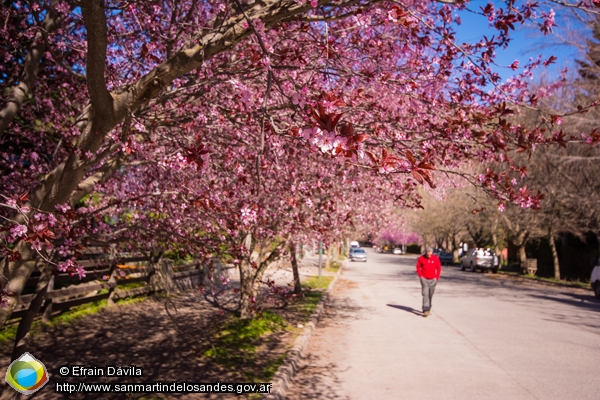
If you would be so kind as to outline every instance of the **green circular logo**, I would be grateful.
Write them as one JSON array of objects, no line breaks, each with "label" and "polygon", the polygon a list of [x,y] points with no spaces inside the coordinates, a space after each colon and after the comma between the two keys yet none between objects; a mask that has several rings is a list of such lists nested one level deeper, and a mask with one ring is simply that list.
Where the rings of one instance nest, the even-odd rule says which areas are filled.
[{"label": "green circular logo", "polygon": [[17,391],[23,394],[28,395],[33,393],[42,388],[49,380],[45,366],[37,359],[27,352],[16,360],[12,362],[8,368],[6,376],[6,382]]}]

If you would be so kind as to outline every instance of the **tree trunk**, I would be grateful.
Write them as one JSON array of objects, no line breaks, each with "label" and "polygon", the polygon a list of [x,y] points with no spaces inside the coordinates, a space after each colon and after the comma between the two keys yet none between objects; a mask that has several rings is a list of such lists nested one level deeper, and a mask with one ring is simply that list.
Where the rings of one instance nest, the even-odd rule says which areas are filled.
[{"label": "tree trunk", "polygon": [[[265,272],[270,265],[280,257],[280,246],[285,245],[285,242],[280,242],[274,250],[266,252],[264,251],[265,247],[261,247],[255,260],[253,250],[257,247],[255,241],[249,232],[244,241],[244,245],[251,255],[239,264],[240,278],[240,317],[243,319],[249,319],[254,316],[259,292],[259,286],[262,282],[262,278]],[[266,247],[270,248],[274,244],[270,244]]]},{"label": "tree trunk", "polygon": [[550,226],[548,234],[549,245],[550,245],[553,260],[554,276],[555,279],[559,280],[561,279],[560,272],[560,264],[555,242],[554,235],[554,231],[552,226]]},{"label": "tree trunk", "polygon": [[302,290],[299,273],[297,260],[296,255],[296,246],[295,242],[290,242],[290,248],[291,262],[293,274],[294,284],[294,294],[301,294]]},{"label": "tree trunk", "polygon": [[[52,315],[53,307],[53,299],[47,299],[43,305],[42,311],[41,309],[42,315],[42,322],[49,323],[51,319]],[[52,275],[48,284],[47,291],[53,291],[54,289],[55,279],[55,275]]]},{"label": "tree trunk", "polygon": [[[2,270],[3,277],[7,277],[9,280],[6,287],[7,291],[20,295],[26,284],[29,277],[35,268],[36,262],[31,248],[28,243],[21,241],[17,245],[15,250],[21,253],[23,259],[29,261],[22,261],[8,262],[8,257],[4,257],[4,266]],[[0,308],[0,330],[3,326],[12,313],[18,301],[18,296],[9,296],[6,308]]]},{"label": "tree trunk", "polygon": [[[36,286],[36,294],[29,306],[27,313],[21,320],[17,329],[13,350],[11,356],[11,362],[18,358],[27,351],[26,340],[34,320],[44,303],[45,297],[48,290],[48,285],[52,277],[52,266],[47,264],[44,269],[40,277]],[[18,394],[13,388],[8,385],[6,385],[0,396],[0,400],[16,399]]]},{"label": "tree trunk", "polygon": [[332,245],[332,260],[338,260],[339,258],[340,249],[340,245],[338,241],[334,241]]},{"label": "tree trunk", "polygon": [[518,253],[521,271],[525,271],[526,273],[527,263],[526,261],[527,259],[525,247],[525,242],[522,243],[522,244],[518,246]]},{"label": "tree trunk", "polygon": [[519,232],[516,238],[513,242],[514,245],[518,247],[518,254],[521,272],[526,274],[527,265],[526,246],[528,235],[527,231],[524,230]]},{"label": "tree trunk", "polygon": [[240,264],[240,319],[249,319],[253,317],[254,313],[254,306],[256,302],[257,291],[255,281],[255,274],[253,273],[251,264],[247,261],[242,261]]},{"label": "tree trunk", "polygon": [[20,321],[17,331],[11,359],[13,361],[22,355],[25,351],[26,340],[33,322],[40,310],[44,302],[50,280],[52,276],[52,267],[47,263],[38,281],[36,288],[36,294],[29,306],[27,313]]},{"label": "tree trunk", "polygon": [[261,262],[260,259],[256,261],[257,267],[253,267],[250,262],[246,261],[240,263],[240,283],[241,287],[240,296],[240,318],[245,319],[253,318],[255,312],[258,299],[259,289],[264,273],[270,264],[270,261],[265,261]]},{"label": "tree trunk", "polygon": [[457,238],[457,234],[455,234],[451,236],[451,238],[453,247],[452,251],[453,257],[453,263],[455,264],[459,263],[459,249],[460,243]]},{"label": "tree trunk", "polygon": [[254,275],[252,272],[252,264],[251,264],[253,252],[255,245],[255,241],[254,241],[251,233],[248,233],[244,240],[244,246],[248,251],[250,255],[249,255],[248,259],[243,260],[239,265],[240,279],[240,317],[243,319],[248,319],[252,317],[253,305],[256,300],[256,294],[254,290]]}]

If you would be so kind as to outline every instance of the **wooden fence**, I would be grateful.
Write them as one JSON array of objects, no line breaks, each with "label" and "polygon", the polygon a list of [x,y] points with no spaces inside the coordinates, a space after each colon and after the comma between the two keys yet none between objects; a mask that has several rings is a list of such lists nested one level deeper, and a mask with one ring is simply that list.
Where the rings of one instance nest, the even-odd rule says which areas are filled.
[{"label": "wooden fence", "polygon": [[[172,260],[149,256],[135,257],[116,257],[105,254],[99,254],[87,253],[86,259],[78,260],[78,264],[84,266],[86,271],[86,277],[80,280],[78,275],[73,276],[67,273],[56,274],[49,278],[48,288],[43,297],[35,300],[43,302],[38,315],[42,313],[42,319],[48,321],[54,311],[63,311],[75,306],[100,300],[108,299],[108,304],[113,304],[116,300],[149,293],[162,291],[171,292],[195,287],[204,280],[207,268],[196,262],[175,266]],[[36,296],[41,294],[35,292],[38,281],[44,277],[40,275],[30,277],[23,292],[34,292],[29,294],[22,294],[10,318],[15,319],[25,316]]]}]

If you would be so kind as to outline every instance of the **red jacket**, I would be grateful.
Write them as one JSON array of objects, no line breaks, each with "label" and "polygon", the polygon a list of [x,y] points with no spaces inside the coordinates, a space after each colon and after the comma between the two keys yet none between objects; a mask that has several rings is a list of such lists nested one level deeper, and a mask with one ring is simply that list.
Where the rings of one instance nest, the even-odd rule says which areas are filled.
[{"label": "red jacket", "polygon": [[429,259],[422,255],[418,258],[416,268],[418,276],[427,279],[434,279],[439,280],[441,273],[442,268],[440,260],[437,256],[432,254]]}]

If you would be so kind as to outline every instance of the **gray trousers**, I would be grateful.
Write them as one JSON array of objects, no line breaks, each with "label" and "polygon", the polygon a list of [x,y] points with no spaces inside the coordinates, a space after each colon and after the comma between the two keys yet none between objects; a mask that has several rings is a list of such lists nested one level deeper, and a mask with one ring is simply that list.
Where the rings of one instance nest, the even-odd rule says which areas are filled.
[{"label": "gray trousers", "polygon": [[437,279],[426,279],[422,277],[420,279],[422,288],[423,304],[423,309],[422,307],[423,312],[431,310],[432,299],[435,289],[437,283]]}]

